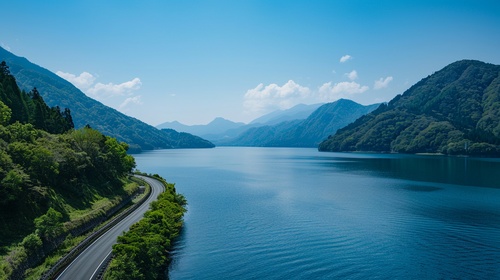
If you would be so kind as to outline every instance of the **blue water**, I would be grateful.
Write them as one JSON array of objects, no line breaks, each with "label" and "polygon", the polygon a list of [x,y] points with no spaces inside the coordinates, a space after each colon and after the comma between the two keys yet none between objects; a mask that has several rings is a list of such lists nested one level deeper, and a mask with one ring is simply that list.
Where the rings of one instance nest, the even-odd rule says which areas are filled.
[{"label": "blue water", "polygon": [[177,191],[185,195],[189,204],[184,230],[172,253],[173,261],[170,267],[170,279],[439,279],[500,279],[500,160],[431,156],[325,153],[312,149],[274,148],[218,148],[213,149],[193,150],[159,150],[135,155],[138,170],[149,173],[157,173],[176,185]]}]

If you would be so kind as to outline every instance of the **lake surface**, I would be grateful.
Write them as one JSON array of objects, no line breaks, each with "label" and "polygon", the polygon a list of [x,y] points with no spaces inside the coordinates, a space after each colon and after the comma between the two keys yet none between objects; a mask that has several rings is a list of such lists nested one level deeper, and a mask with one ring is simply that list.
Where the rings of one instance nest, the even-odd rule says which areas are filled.
[{"label": "lake surface", "polygon": [[185,195],[189,204],[184,230],[176,245],[170,270],[170,279],[323,279],[500,279],[500,160],[457,157],[338,153],[321,153],[314,149],[218,147],[214,149],[190,150],[159,150],[135,155],[138,170],[158,174],[176,185],[177,191]]}]

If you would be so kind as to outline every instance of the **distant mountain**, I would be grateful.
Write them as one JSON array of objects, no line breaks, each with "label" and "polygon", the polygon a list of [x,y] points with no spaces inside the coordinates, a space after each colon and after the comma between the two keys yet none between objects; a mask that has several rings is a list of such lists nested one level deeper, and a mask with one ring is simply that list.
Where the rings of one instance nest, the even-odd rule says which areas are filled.
[{"label": "distant mountain", "polygon": [[187,131],[190,127],[191,126],[187,125],[181,123],[177,121],[174,121],[170,122],[165,122],[161,124],[156,126],[157,129],[172,129],[181,132],[187,132]]},{"label": "distant mountain", "polygon": [[[25,58],[19,57],[0,47],[0,61],[6,61],[20,88],[27,92],[36,87],[45,101],[50,106],[57,106],[70,109],[75,128],[80,128],[88,124],[93,128],[98,130],[105,135],[111,136],[130,145],[130,151],[135,152],[142,150],[148,150],[160,148],[183,148],[195,146],[202,148],[207,148],[215,146],[212,143],[199,137],[182,135],[178,133],[166,133],[151,126],[137,119],[127,116],[88,97],[70,83],[48,70],[30,62]],[[178,141],[181,137],[184,141]]]},{"label": "distant mountain", "polygon": [[325,103],[319,103],[317,104],[313,104],[309,105],[303,104],[299,104],[291,108],[284,110],[278,110],[262,116],[249,123],[252,124],[261,124],[270,125],[277,124],[282,122],[296,120],[301,119],[305,119],[310,116],[312,112],[313,112],[322,105]]},{"label": "distant mountain", "polygon": [[212,134],[219,134],[223,133],[228,130],[237,128],[245,125],[244,123],[238,122],[233,122],[224,118],[218,117],[206,125],[185,125],[177,121],[170,122],[166,122],[156,126],[159,129],[173,129],[182,132],[186,132],[194,135],[198,135],[204,137],[203,135]]},{"label": "distant mountain", "polygon": [[423,79],[402,94],[397,96],[386,105],[382,105],[376,110],[337,132],[327,140],[321,143],[318,150],[325,151],[370,151],[385,152],[463,154],[493,156],[500,156],[500,66],[472,60],[463,60],[451,64],[439,71]]},{"label": "distant mountain", "polygon": [[309,117],[304,120],[285,121],[275,125],[269,125],[251,128],[241,134],[236,138],[225,143],[225,145],[238,146],[253,146],[276,147],[315,147],[330,134],[354,121],[361,116],[375,110],[380,104],[364,106],[350,100],[342,99],[335,102],[324,104],[313,112]]},{"label": "distant mountain", "polygon": [[253,128],[269,125],[274,125],[282,122],[306,119],[312,112],[323,104],[316,104],[310,105],[300,104],[286,110],[278,110],[260,117],[247,124],[239,122],[235,122],[222,118],[217,118],[208,124],[206,125],[194,125],[190,126],[182,124],[177,121],[163,123],[157,126],[157,128],[162,129],[167,128],[190,133],[204,138],[218,145],[227,145],[227,143],[246,131]]},{"label": "distant mountain", "polygon": [[221,133],[213,134],[206,134],[201,137],[203,137],[214,143],[215,145],[222,146],[226,145],[227,142],[232,140],[239,135],[252,128],[264,126],[266,124],[256,123],[254,124],[248,124],[238,127],[227,130]]}]

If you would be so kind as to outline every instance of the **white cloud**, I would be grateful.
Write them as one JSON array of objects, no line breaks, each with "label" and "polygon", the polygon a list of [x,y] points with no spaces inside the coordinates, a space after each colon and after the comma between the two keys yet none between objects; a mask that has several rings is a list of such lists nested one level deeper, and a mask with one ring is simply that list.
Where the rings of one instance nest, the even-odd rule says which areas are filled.
[{"label": "white cloud", "polygon": [[340,58],[340,63],[344,63],[349,60],[352,59],[352,56],[348,55],[345,55]]},{"label": "white cloud", "polygon": [[94,84],[96,77],[91,74],[87,72],[82,72],[78,77],[74,74],[58,71],[55,73],[60,77],[65,79],[84,92],[88,95],[94,98],[99,99],[116,96],[131,95],[133,91],[140,89],[142,83],[139,78],[135,78],[129,81],[124,82],[119,84],[111,83],[106,84],[100,83]]},{"label": "white cloud", "polygon": [[87,72],[83,72],[78,76],[77,76],[73,74],[60,71],[57,71],[56,74],[62,78],[73,84],[76,87],[83,91],[89,88],[94,82],[96,78],[91,74]]},{"label": "white cloud", "polygon": [[94,96],[98,96],[102,97],[109,96],[119,96],[123,95],[130,94],[134,91],[140,89],[142,83],[139,78],[134,78],[133,80],[129,81],[119,84],[110,83],[106,84],[100,83],[95,84],[95,85],[87,90],[88,93]]},{"label": "white cloud", "polygon": [[350,95],[362,93],[368,90],[370,88],[367,86],[363,86],[353,81],[349,82],[341,82],[333,84],[332,82],[324,83],[319,89],[320,97],[325,100],[336,100],[340,98],[346,97]]},{"label": "white cloud", "polygon": [[94,99],[102,102],[106,105],[121,111],[125,111],[130,108],[132,104],[142,105],[141,95],[133,96],[135,91],[139,90],[142,85],[141,79],[137,78],[119,84],[111,83],[104,84],[102,83],[95,83],[97,77],[87,72],[83,72],[77,76],[73,74],[59,71],[55,73],[62,78],[68,81],[78,88],[88,96]]},{"label": "white cloud", "polygon": [[291,80],[290,80],[282,86],[273,83],[266,86],[262,83],[252,89],[248,90],[244,96],[244,106],[248,111],[255,112],[267,112],[279,109],[287,109],[299,103],[310,95],[310,89],[300,85]]},{"label": "white cloud", "polygon": [[352,81],[357,79],[358,77],[357,71],[355,70],[351,71],[350,73],[346,73],[345,76],[346,76]]},{"label": "white cloud", "polygon": [[138,96],[130,97],[126,99],[119,105],[119,109],[121,110],[128,106],[131,103],[139,105],[141,105],[143,104],[141,100],[141,96],[139,94]]},{"label": "white cloud", "polygon": [[386,88],[388,85],[393,79],[393,77],[391,76],[389,76],[384,79],[385,78],[380,78],[380,79],[375,81],[374,84],[374,89],[377,90],[384,88]]}]

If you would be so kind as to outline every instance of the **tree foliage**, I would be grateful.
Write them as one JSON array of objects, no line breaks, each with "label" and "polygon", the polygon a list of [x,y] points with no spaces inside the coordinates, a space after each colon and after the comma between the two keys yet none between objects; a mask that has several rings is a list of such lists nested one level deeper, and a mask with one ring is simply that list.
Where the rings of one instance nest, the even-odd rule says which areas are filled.
[{"label": "tree foliage", "polygon": [[[50,133],[62,133],[75,127],[74,126],[70,111],[67,107],[62,113],[58,106],[50,108],[45,102],[35,86],[29,93],[22,92],[17,85],[15,78],[11,74],[4,60],[0,64],[0,102],[0,123],[7,124],[7,122],[12,123],[18,122],[23,123],[29,123],[34,124],[35,128],[44,130]],[[10,112],[6,111],[5,106],[9,108]]]},{"label": "tree foliage", "polygon": [[[187,133],[182,134],[177,132],[173,133],[169,131],[160,130],[137,119],[125,115],[90,98],[66,80],[43,68],[0,48],[0,59],[6,60],[10,66],[10,70],[16,78],[21,89],[29,93],[35,86],[50,107],[57,105],[70,108],[75,128],[82,128],[87,124],[104,134],[115,138],[122,142],[128,143],[130,148],[129,152],[139,152],[143,150],[178,148],[210,148],[214,147],[213,143]],[[10,104],[6,104],[11,108]]]},{"label": "tree foliage", "polygon": [[[135,166],[134,158],[127,154],[128,145],[88,127],[73,130],[71,120],[71,114],[68,109],[61,113],[59,108],[49,108],[35,89],[29,94],[25,94],[19,90],[5,63],[0,63],[0,229],[0,251],[10,245],[21,241],[23,236],[34,232],[44,242],[48,242],[49,238],[61,232],[62,222],[68,219],[68,209],[60,205],[62,201],[71,202],[70,207],[83,209],[98,196],[115,196],[123,193],[123,180]],[[33,236],[21,242],[31,249],[37,246],[38,242]],[[16,106],[25,101],[26,106]]]},{"label": "tree foliage", "polygon": [[325,151],[370,151],[385,152],[462,154],[496,156],[500,155],[500,66],[477,61],[463,60],[454,63],[420,81],[409,89],[403,94],[397,96],[386,105],[382,105],[376,110],[342,129],[338,130],[336,134],[320,144],[319,149]]},{"label": "tree foliage", "polygon": [[36,234],[41,237],[45,239],[49,239],[51,237],[55,237],[62,233],[63,227],[62,229],[63,223],[63,217],[61,213],[55,210],[51,207],[47,212],[47,213],[35,219],[34,221],[36,229]]},{"label": "tree foliage", "polygon": [[131,279],[159,279],[168,263],[168,251],[171,246],[172,240],[177,237],[182,226],[182,217],[185,211],[186,199],[181,195],[176,193],[173,184],[168,184],[164,182],[166,186],[166,191],[159,196],[157,201],[151,203],[151,209],[144,214],[144,218],[132,226],[129,231],[118,238],[118,243],[113,246],[113,259],[105,275],[105,280],[118,279],[122,280]]}]

